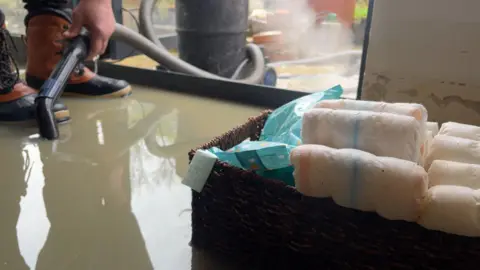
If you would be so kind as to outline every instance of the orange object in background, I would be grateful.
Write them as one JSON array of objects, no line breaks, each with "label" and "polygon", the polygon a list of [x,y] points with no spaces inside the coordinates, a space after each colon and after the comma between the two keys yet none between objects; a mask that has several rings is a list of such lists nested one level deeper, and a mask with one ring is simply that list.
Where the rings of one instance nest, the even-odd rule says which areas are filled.
[{"label": "orange object in background", "polygon": [[282,43],[283,41],[283,35],[281,31],[266,31],[268,32],[263,32],[253,35],[253,42],[256,44],[278,43]]},{"label": "orange object in background", "polygon": [[290,60],[295,58],[292,53],[288,51],[284,41],[283,34],[281,31],[266,31],[253,35],[252,39],[255,44],[263,46],[265,55],[268,57],[269,61],[281,61]]},{"label": "orange object in background", "polygon": [[[308,0],[309,6],[319,15],[327,13],[335,13],[340,22],[349,28],[353,27],[354,21],[354,17],[356,5],[356,0]],[[319,16],[319,20],[317,20],[317,23],[322,23],[322,16]]]},{"label": "orange object in background", "polygon": [[[326,17],[330,13],[334,13],[339,21],[348,28],[352,27],[354,23],[355,11],[357,0],[307,0],[308,5],[317,15],[317,23],[322,23]],[[270,0],[270,4],[272,8],[278,7],[267,19],[270,24],[271,19],[274,26],[278,23],[288,23],[289,20],[292,20],[288,7],[290,1],[300,1],[298,0]],[[281,7],[285,7],[282,9]]]}]

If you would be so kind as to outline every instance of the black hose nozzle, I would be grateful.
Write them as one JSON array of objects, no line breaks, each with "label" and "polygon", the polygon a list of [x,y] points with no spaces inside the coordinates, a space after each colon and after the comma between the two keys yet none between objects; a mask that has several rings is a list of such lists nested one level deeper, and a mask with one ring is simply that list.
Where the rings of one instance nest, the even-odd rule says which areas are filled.
[{"label": "black hose nozzle", "polygon": [[36,118],[39,128],[40,136],[49,140],[57,139],[59,135],[57,123],[53,109],[54,104],[62,94],[70,76],[77,66],[86,59],[89,51],[90,40],[87,32],[84,28],[80,35],[72,39],[65,49],[62,57],[55,67],[51,75],[44,83],[40,89],[40,92],[35,100],[36,110]]},{"label": "black hose nozzle", "polygon": [[35,101],[36,107],[36,116],[37,122],[39,126],[39,132],[42,137],[51,140],[58,139],[59,135],[56,119],[53,110],[54,100],[43,96],[41,97],[37,97]]}]

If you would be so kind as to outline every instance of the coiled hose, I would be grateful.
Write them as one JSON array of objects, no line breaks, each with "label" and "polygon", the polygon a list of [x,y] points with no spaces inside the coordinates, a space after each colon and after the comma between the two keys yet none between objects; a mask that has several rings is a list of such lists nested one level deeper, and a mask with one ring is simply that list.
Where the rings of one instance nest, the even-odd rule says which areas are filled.
[{"label": "coiled hose", "polygon": [[[152,20],[152,14],[155,7],[156,0],[142,0],[139,13],[140,30],[141,34],[117,23],[114,34],[112,36],[113,39],[124,42],[139,51],[143,53],[160,64],[173,71],[195,76],[220,80],[232,81],[232,79],[225,78],[208,72],[198,68],[172,55],[160,42],[154,32]],[[264,56],[260,48],[254,44],[248,44],[246,45],[250,74],[241,79],[233,81],[250,84],[258,84],[264,81],[265,65]],[[244,65],[243,63],[238,69],[243,69]],[[239,72],[235,72],[237,77]]]}]

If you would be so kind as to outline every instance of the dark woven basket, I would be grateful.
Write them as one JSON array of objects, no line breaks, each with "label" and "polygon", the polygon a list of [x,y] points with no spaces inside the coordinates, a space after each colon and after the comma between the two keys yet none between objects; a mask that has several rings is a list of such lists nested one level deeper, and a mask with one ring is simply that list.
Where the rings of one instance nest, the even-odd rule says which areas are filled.
[{"label": "dark woven basket", "polygon": [[[288,262],[302,262],[302,269],[472,269],[476,269],[480,263],[480,239],[464,237],[428,230],[414,223],[387,220],[374,213],[362,212],[338,206],[330,199],[320,199],[303,196],[293,188],[280,181],[261,177],[252,172],[233,167],[223,162],[216,162],[202,193],[193,192],[192,209],[192,245],[198,248],[209,250],[228,256],[243,256],[247,254],[271,268],[281,269],[292,268],[286,266]],[[247,138],[257,140],[266,119],[271,112],[267,111],[199,148],[206,149],[215,146],[225,150],[238,144]],[[192,150],[189,154],[191,160],[196,151]]]}]

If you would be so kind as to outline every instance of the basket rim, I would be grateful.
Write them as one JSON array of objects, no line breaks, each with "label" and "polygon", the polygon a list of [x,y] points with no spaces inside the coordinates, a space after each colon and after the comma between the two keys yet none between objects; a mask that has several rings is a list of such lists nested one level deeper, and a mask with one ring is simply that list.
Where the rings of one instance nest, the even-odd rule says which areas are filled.
[{"label": "basket rim", "polygon": [[[205,150],[217,145],[219,141],[223,138],[236,133],[241,130],[248,127],[251,123],[262,121],[266,121],[268,116],[272,113],[273,110],[267,109],[268,110],[263,110],[259,115],[255,116],[249,117],[246,122],[231,129],[218,136],[214,137],[213,139],[206,143],[196,148],[190,150],[188,154],[190,158],[191,160],[195,154],[198,150]],[[227,163],[220,161],[217,160],[217,162],[224,163],[228,165]]]},{"label": "basket rim", "polygon": [[[224,138],[237,133],[247,128],[251,125],[255,123],[262,122],[262,128],[263,130],[263,125],[266,121],[268,117],[274,110],[269,109],[261,111],[260,115],[253,116],[248,118],[243,124],[239,125],[220,135],[215,137],[208,142],[194,149],[190,150],[188,154],[191,161],[198,150],[205,150],[218,145],[220,141]],[[252,170],[245,169],[234,166],[226,162],[217,159],[215,162],[214,168],[217,167],[217,168],[221,167],[227,169],[233,173],[238,174],[247,172],[252,173],[251,177],[254,177],[256,180],[261,181],[274,182],[289,187],[287,184],[281,181],[274,179],[263,177],[257,174]]]}]

